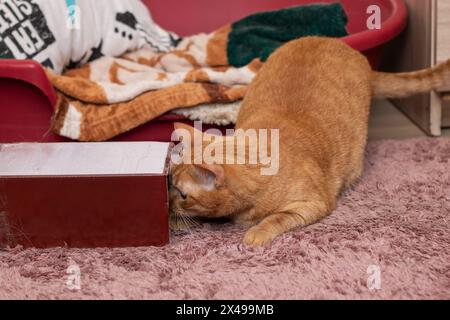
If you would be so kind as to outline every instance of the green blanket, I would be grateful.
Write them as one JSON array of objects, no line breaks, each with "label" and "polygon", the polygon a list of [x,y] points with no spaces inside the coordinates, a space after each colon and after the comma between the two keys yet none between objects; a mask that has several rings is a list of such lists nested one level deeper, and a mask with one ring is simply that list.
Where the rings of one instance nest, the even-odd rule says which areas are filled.
[{"label": "green blanket", "polygon": [[234,66],[239,67],[249,64],[255,58],[259,58],[264,62],[273,51],[288,41],[305,36],[318,36],[341,37],[348,35],[345,28],[348,19],[340,3],[334,4],[317,4],[305,6],[298,6],[276,11],[258,13],[247,17],[237,22],[232,24],[232,29],[228,39],[227,55],[229,63]]}]

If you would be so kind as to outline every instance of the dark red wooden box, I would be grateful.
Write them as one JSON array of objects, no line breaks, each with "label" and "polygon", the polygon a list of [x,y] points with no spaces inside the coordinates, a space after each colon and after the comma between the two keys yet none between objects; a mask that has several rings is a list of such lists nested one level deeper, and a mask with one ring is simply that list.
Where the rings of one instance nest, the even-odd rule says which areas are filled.
[{"label": "dark red wooden box", "polygon": [[78,247],[118,247],[163,245],[169,242],[167,178],[171,145],[169,143],[135,142],[125,143],[111,143],[75,144],[71,143],[21,144],[0,145],[0,247],[21,245],[40,248],[61,246]]}]

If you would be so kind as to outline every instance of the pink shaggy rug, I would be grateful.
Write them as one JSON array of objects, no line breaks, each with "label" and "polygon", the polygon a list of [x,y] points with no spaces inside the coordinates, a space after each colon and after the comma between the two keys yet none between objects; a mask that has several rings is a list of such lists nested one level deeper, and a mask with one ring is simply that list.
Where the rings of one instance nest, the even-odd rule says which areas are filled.
[{"label": "pink shaggy rug", "polygon": [[[190,232],[178,232],[173,234],[171,246],[160,248],[107,249],[85,250],[74,249],[28,250],[15,249],[0,251],[0,298],[7,299],[107,299],[324,299],[425,299],[450,299],[450,139],[417,139],[416,140],[372,142],[368,148],[365,173],[360,183],[342,197],[338,209],[321,223],[281,236],[267,249],[249,249],[240,244],[245,230],[229,224],[208,224]],[[81,286],[79,290],[67,286],[67,268],[74,263],[80,267]]]}]

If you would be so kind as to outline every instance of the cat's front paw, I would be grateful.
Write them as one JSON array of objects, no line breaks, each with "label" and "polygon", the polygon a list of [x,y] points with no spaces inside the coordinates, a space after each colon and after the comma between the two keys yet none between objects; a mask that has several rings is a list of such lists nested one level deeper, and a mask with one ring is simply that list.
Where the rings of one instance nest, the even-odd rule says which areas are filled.
[{"label": "cat's front paw", "polygon": [[245,245],[253,247],[257,247],[266,246],[270,244],[273,240],[275,238],[274,234],[267,231],[258,227],[259,226],[255,226],[247,231],[243,241]]}]

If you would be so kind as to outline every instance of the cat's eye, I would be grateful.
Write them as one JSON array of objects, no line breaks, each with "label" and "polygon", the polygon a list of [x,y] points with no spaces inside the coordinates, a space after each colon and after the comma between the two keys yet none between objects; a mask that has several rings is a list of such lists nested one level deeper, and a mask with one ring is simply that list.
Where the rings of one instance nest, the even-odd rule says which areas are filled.
[{"label": "cat's eye", "polygon": [[183,200],[186,200],[188,196],[187,194],[181,191],[180,190],[180,194]]},{"label": "cat's eye", "polygon": [[184,201],[185,200],[186,200],[188,196],[187,194],[183,192],[179,189],[175,187],[175,188],[178,192]]}]

